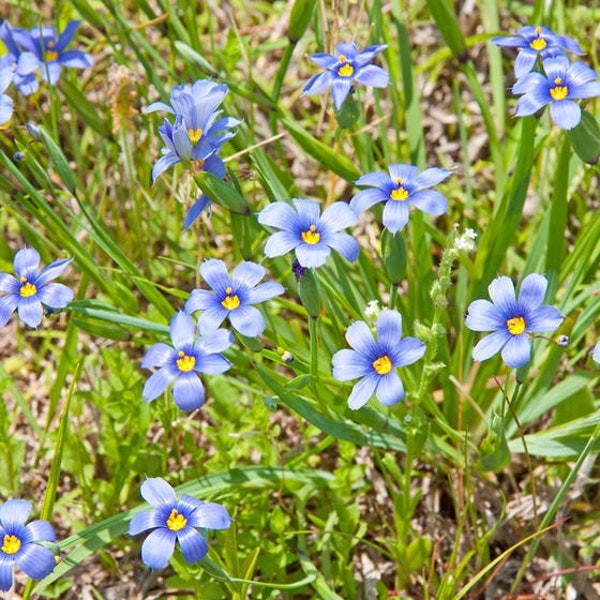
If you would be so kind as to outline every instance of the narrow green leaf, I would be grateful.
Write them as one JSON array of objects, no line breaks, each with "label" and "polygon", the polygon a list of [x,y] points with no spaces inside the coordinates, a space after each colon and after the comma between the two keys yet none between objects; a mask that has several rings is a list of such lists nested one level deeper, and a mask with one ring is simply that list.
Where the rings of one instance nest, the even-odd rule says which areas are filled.
[{"label": "narrow green leaf", "polygon": [[64,154],[60,148],[45,129],[44,127],[40,125],[39,130],[42,138],[47,148],[51,158],[60,178],[67,189],[73,194],[74,194],[77,188],[75,177]]}]

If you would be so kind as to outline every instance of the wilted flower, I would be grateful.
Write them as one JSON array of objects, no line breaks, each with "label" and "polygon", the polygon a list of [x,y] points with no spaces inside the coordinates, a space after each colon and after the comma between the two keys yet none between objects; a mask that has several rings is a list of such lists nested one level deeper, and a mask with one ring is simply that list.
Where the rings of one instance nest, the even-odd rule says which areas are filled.
[{"label": "wilted flower", "polygon": [[21,320],[30,327],[35,328],[41,323],[43,315],[43,304],[53,309],[61,309],[68,305],[73,299],[73,291],[63,284],[48,282],[61,275],[72,259],[65,259],[54,262],[38,273],[40,257],[37,251],[31,248],[25,248],[18,251],[15,255],[13,264],[16,277],[6,273],[0,273],[0,293],[5,293],[0,299],[0,327],[4,326],[8,321],[15,308]]},{"label": "wilted flower", "polygon": [[360,377],[360,381],[356,383],[348,399],[348,406],[352,409],[359,409],[375,394],[381,403],[388,406],[398,403],[403,399],[405,394],[404,387],[397,373],[396,368],[414,363],[424,355],[426,347],[419,339],[412,337],[402,338],[402,316],[394,310],[384,310],[379,316],[376,323],[377,339],[375,340],[369,326],[363,321],[354,322],[346,331],[346,338],[352,349],[342,349],[335,353],[332,359],[333,365],[333,378],[342,381],[352,380]]},{"label": "wilted flower", "polygon": [[213,291],[198,289],[193,290],[185,306],[185,311],[189,314],[202,310],[198,321],[199,331],[204,332],[218,328],[224,320],[228,317],[233,327],[243,335],[253,337],[261,334],[265,328],[265,322],[260,312],[253,305],[265,301],[283,293],[284,287],[275,281],[258,284],[266,274],[265,268],[258,264],[247,261],[237,266],[230,277],[222,260],[210,259],[202,263],[199,270],[203,278],[211,287]]},{"label": "wilted flower", "polygon": [[511,90],[516,94],[524,94],[517,102],[515,115],[520,117],[533,114],[549,103],[551,119],[561,128],[569,130],[577,126],[581,119],[581,108],[575,100],[592,97],[600,96],[600,82],[594,70],[581,62],[570,64],[568,59],[563,55],[543,60],[545,75],[535,72],[529,73],[517,81]]},{"label": "wilted flower", "polygon": [[389,75],[384,69],[372,63],[373,59],[387,47],[387,45],[372,45],[359,52],[355,44],[351,43],[341,43],[336,46],[336,54],[320,53],[313,54],[310,58],[317,66],[327,69],[323,72],[315,75],[306,83],[303,89],[303,94],[314,94],[322,92],[330,86],[332,87],[332,95],[335,107],[339,109],[350,92],[354,81],[362,85],[380,88],[386,87],[389,83]]},{"label": "wilted flower", "polygon": [[357,259],[359,252],[358,242],[351,236],[340,231],[357,223],[357,217],[353,210],[344,202],[335,202],[328,206],[321,216],[319,204],[314,201],[298,198],[293,200],[293,207],[286,202],[277,202],[267,205],[258,215],[258,222],[281,230],[269,236],[265,248],[265,256],[270,257],[280,256],[294,249],[299,263],[302,267],[316,268],[325,264],[332,248],[336,250],[351,262]]},{"label": "wilted flower", "polygon": [[25,525],[33,507],[29,501],[20,499],[12,499],[6,501],[0,508],[0,591],[9,591],[13,585],[13,572],[15,563],[28,577],[37,580],[43,579],[52,572],[56,564],[54,552],[44,546],[39,542],[55,542],[55,534],[50,523],[44,520],[35,520]]},{"label": "wilted flower", "polygon": [[510,47],[519,49],[519,53],[515,61],[514,69],[515,77],[520,78],[530,72],[535,66],[538,56],[542,59],[550,58],[560,55],[564,55],[563,49],[579,55],[584,54],[577,42],[562,35],[556,34],[546,27],[542,26],[523,26],[516,31],[514,35],[494,37],[490,41],[499,47]]},{"label": "wilted flower", "polygon": [[556,308],[548,305],[542,305],[547,287],[547,280],[543,275],[533,273],[525,277],[521,284],[519,295],[517,300],[513,283],[509,277],[503,276],[496,278],[488,288],[491,300],[475,300],[469,305],[466,320],[466,326],[473,331],[493,332],[478,343],[473,350],[473,360],[484,361],[500,351],[504,361],[509,367],[518,368],[529,362],[531,353],[531,345],[530,334],[551,331],[559,327],[564,318]]},{"label": "wilted flower", "polygon": [[40,69],[41,78],[53,86],[58,82],[62,67],[84,69],[92,66],[93,60],[89,53],[78,50],[66,50],[66,46],[70,43],[81,21],[70,21],[57,39],[57,33],[55,27],[35,27],[28,31],[18,28],[12,30],[13,40],[26,51],[21,53],[18,60],[17,72],[22,75],[30,75]]},{"label": "wilted flower", "polygon": [[428,188],[446,179],[451,173],[445,169],[439,168],[429,168],[418,174],[417,167],[404,164],[393,164],[388,167],[389,175],[378,172],[373,172],[360,177],[355,183],[359,186],[369,186],[369,189],[360,190],[352,199],[350,205],[357,215],[380,202],[386,203],[383,210],[383,224],[392,233],[396,233],[405,227],[409,218],[409,206],[413,205],[417,208],[435,216],[441,215],[447,211],[447,199],[439,192]]},{"label": "wilted flower", "polygon": [[226,529],[230,527],[231,519],[226,509],[215,503],[205,503],[191,496],[185,494],[178,500],[174,490],[163,478],[148,478],[141,486],[141,496],[154,508],[134,514],[131,520],[128,533],[133,536],[148,530],[152,530],[142,544],[142,562],[151,569],[161,569],[166,567],[174,551],[176,540],[179,542],[185,562],[192,563],[200,560],[208,553],[208,544],[197,528],[218,529]]},{"label": "wilted flower", "polygon": [[142,394],[145,401],[152,401],[162,394],[173,383],[172,393],[174,401],[181,410],[191,411],[201,407],[205,400],[204,389],[200,377],[201,373],[212,375],[222,374],[230,368],[230,362],[220,354],[234,342],[231,333],[223,329],[218,329],[196,339],[195,334],[195,325],[192,317],[179,311],[170,321],[170,331],[172,346],[159,342],[149,349],[142,362],[142,368],[160,367],[146,382]]}]

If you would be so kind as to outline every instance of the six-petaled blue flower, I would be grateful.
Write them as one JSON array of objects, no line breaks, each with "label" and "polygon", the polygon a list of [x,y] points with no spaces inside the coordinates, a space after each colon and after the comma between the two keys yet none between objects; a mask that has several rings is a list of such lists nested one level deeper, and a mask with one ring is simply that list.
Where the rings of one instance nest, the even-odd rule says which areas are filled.
[{"label": "six-petaled blue flower", "polygon": [[450,172],[441,168],[428,168],[418,175],[416,166],[401,164],[395,164],[388,167],[389,175],[378,172],[369,173],[359,178],[355,183],[359,186],[369,186],[369,189],[359,191],[352,199],[350,203],[351,208],[358,214],[368,209],[377,203],[384,202],[383,217],[383,224],[391,233],[395,233],[404,228],[408,221],[410,205],[435,216],[441,215],[447,211],[447,199],[438,191],[427,189],[449,177]]},{"label": "six-petaled blue flower", "polygon": [[[217,109],[228,92],[228,86],[207,80],[198,80],[192,85],[181,84],[171,89],[170,104],[159,102],[152,103],[144,111],[148,113],[161,110],[174,115],[174,124],[165,118],[163,125],[159,127],[159,132],[165,144],[161,157],[154,165],[152,171],[152,183],[168,168],[182,161],[192,161],[194,170],[207,171],[220,178],[225,178],[225,166],[218,153],[222,145],[236,134],[230,130],[241,122],[233,117],[219,117],[222,111]],[[189,210],[185,217],[184,228],[190,227],[205,207],[209,206],[209,199],[202,195]]]},{"label": "six-petaled blue flower", "polygon": [[533,69],[539,56],[542,60],[564,54],[563,49],[579,55],[584,54],[577,42],[562,35],[556,34],[544,26],[523,26],[516,31],[514,35],[493,37],[490,41],[499,47],[510,47],[519,49],[519,53],[515,61],[514,68],[515,78],[521,78]]},{"label": "six-petaled blue flower", "polygon": [[13,572],[15,563],[28,577],[36,580],[43,579],[52,572],[56,564],[54,553],[39,542],[55,542],[55,534],[50,523],[44,520],[34,520],[26,524],[32,509],[30,501],[19,499],[12,499],[6,501],[0,508],[0,591],[9,591],[13,585]]},{"label": "six-petaled blue flower", "polygon": [[258,309],[251,305],[263,302],[283,293],[284,289],[282,285],[273,281],[259,284],[266,274],[265,268],[258,264],[247,261],[237,266],[230,277],[222,260],[210,259],[200,264],[200,274],[211,287],[213,291],[198,289],[193,290],[185,306],[185,311],[189,314],[202,310],[198,320],[199,330],[203,333],[219,327],[228,316],[232,327],[244,336],[253,337],[261,334],[265,328],[265,321]]},{"label": "six-petaled blue flower", "polygon": [[520,117],[533,114],[548,104],[550,105],[550,115],[552,119],[560,128],[570,130],[577,126],[581,119],[581,106],[574,100],[600,96],[600,82],[594,70],[581,62],[570,63],[564,55],[543,60],[545,75],[535,72],[529,73],[517,81],[511,90],[516,94],[524,94],[518,99],[515,115]]},{"label": "six-petaled blue flower", "polygon": [[334,105],[339,110],[352,88],[353,80],[362,85],[380,88],[386,87],[389,83],[389,75],[384,69],[372,63],[373,59],[388,46],[384,44],[370,46],[360,52],[354,43],[341,43],[336,46],[336,54],[320,53],[313,54],[310,58],[317,66],[327,69],[325,71],[315,75],[307,82],[303,89],[303,94],[314,94],[319,93],[331,86]]},{"label": "six-petaled blue flower", "polygon": [[320,207],[317,202],[305,199],[293,199],[293,207],[285,202],[276,202],[268,205],[258,214],[258,222],[281,230],[271,235],[267,241],[264,254],[268,257],[280,256],[294,249],[300,266],[314,268],[324,265],[333,247],[351,263],[357,259],[360,249],[355,238],[341,230],[356,224],[357,217],[353,210],[344,202],[335,202],[329,206],[320,215]]},{"label": "six-petaled blue flower", "polygon": [[486,360],[501,350],[501,357],[507,365],[514,368],[522,367],[530,361],[531,353],[531,343],[530,334],[553,331],[560,326],[564,318],[557,308],[547,305],[542,305],[547,287],[547,280],[543,275],[533,273],[524,278],[517,298],[512,280],[505,276],[497,277],[488,287],[491,302],[485,299],[475,300],[469,306],[465,325],[473,331],[492,332],[478,343],[473,350],[473,359],[479,361]]},{"label": "six-petaled blue flower", "polygon": [[190,564],[200,560],[208,553],[208,544],[197,528],[218,529],[226,529],[230,527],[231,519],[226,509],[219,504],[203,502],[191,496],[183,494],[178,500],[173,488],[163,478],[149,478],[141,485],[141,495],[153,508],[135,514],[131,520],[128,533],[133,536],[148,530],[152,530],[142,544],[142,562],[151,569],[162,569],[167,566],[175,548],[175,542],[179,542],[184,559]]},{"label": "six-petaled blue flower", "polygon": [[54,262],[38,273],[40,257],[37,251],[31,248],[25,248],[18,251],[15,255],[13,264],[16,277],[6,273],[0,273],[0,293],[5,293],[0,298],[0,327],[4,326],[8,321],[15,308],[21,320],[31,328],[36,328],[41,323],[43,315],[43,305],[55,309],[61,309],[67,306],[73,299],[73,291],[63,284],[49,283],[53,279],[61,275],[72,259],[65,259]]},{"label": "six-petaled blue flower", "polygon": [[205,401],[204,387],[200,378],[201,373],[212,375],[222,374],[230,368],[230,362],[220,354],[234,342],[231,333],[223,329],[218,329],[196,339],[194,319],[183,312],[178,312],[170,321],[170,333],[173,346],[163,343],[157,343],[149,349],[142,362],[142,368],[158,367],[145,384],[142,394],[145,401],[152,401],[162,394],[173,383],[172,393],[174,401],[181,410],[191,411],[201,407]]},{"label": "six-petaled blue flower", "polygon": [[358,409],[365,405],[374,393],[381,403],[388,406],[398,403],[404,398],[405,393],[403,384],[395,368],[412,364],[423,356],[427,347],[418,339],[413,337],[402,338],[402,316],[394,310],[384,310],[379,316],[376,323],[377,339],[375,339],[367,323],[360,321],[354,323],[347,329],[346,338],[352,349],[342,349],[335,353],[332,359],[333,365],[333,377],[341,382],[361,378],[355,385],[348,399],[349,408]]},{"label": "six-petaled blue flower", "polygon": [[25,50],[19,55],[17,73],[24,76],[32,74],[40,70],[41,79],[53,86],[58,82],[63,67],[82,69],[92,66],[93,62],[91,55],[86,52],[78,50],[66,50],[81,22],[72,20],[58,36],[55,28],[47,26],[41,27],[35,27],[28,31],[21,28],[12,28],[12,39]]}]

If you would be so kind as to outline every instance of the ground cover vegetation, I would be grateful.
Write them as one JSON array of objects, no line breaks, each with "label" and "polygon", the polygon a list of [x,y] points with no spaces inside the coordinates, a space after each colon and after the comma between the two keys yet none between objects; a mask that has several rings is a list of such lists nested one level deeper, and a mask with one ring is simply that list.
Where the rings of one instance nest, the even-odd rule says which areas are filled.
[{"label": "ground cover vegetation", "polygon": [[38,3],[9,0],[3,7],[0,41],[0,596],[11,598],[346,598],[598,598],[600,405],[599,238],[598,10],[592,3],[574,2],[321,1],[193,2],[85,0]]}]

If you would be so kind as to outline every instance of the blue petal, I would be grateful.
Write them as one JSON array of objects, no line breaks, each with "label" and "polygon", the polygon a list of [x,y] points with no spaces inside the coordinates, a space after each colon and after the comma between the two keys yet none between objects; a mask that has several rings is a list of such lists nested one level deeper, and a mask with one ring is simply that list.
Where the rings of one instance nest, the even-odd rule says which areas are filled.
[{"label": "blue petal", "polygon": [[199,527],[216,530],[220,530],[229,528],[231,523],[231,519],[226,509],[221,505],[214,503],[204,503],[198,507],[190,517],[190,523],[194,527]]},{"label": "blue petal", "polygon": [[552,102],[550,106],[550,115],[552,119],[560,128],[568,130],[572,129],[578,125],[581,120],[581,108],[578,103],[567,99],[557,102]]},{"label": "blue petal", "polygon": [[361,66],[366,64],[370,62],[379,54],[385,50],[389,46],[386,44],[375,44],[367,47],[359,53],[356,57],[356,63]]},{"label": "blue petal", "polygon": [[216,292],[219,297],[224,297],[226,294],[226,288],[230,287],[232,283],[225,265],[222,260],[214,259],[208,259],[201,263],[199,270],[203,278],[211,287]]},{"label": "blue petal", "polygon": [[202,312],[198,319],[198,328],[202,336],[213,331],[219,329],[224,320],[229,316],[230,311],[226,309],[221,305],[213,294],[213,298],[216,302]]},{"label": "blue petal", "polygon": [[298,226],[298,214],[291,205],[285,202],[277,202],[267,205],[258,215],[258,222],[265,225],[288,231],[294,231]]},{"label": "blue petal", "polygon": [[307,268],[317,268],[325,264],[330,254],[330,248],[322,243],[312,245],[304,243],[300,243],[296,248],[296,256],[301,266]]},{"label": "blue petal", "polygon": [[285,289],[282,285],[274,281],[269,281],[248,290],[246,300],[248,304],[253,304],[260,303],[273,298],[285,292]]},{"label": "blue petal", "polygon": [[229,317],[233,328],[243,335],[249,337],[254,337],[260,335],[264,330],[266,325],[263,317],[257,309],[251,306],[240,306],[235,310],[231,311]]},{"label": "blue petal", "polygon": [[381,349],[374,339],[370,329],[364,321],[358,321],[349,326],[345,336],[350,346],[362,355],[370,362],[374,361],[381,351]]},{"label": "blue petal", "polygon": [[0,556],[0,591],[8,591],[12,588],[13,582],[13,575],[14,567],[13,569],[14,560],[9,558],[2,553]]},{"label": "blue petal", "polygon": [[165,392],[171,382],[175,377],[166,366],[151,375],[150,377],[146,382],[143,389],[142,394],[143,399],[148,402],[152,401]]},{"label": "blue petal", "polygon": [[233,342],[233,337],[230,332],[224,329],[219,329],[201,336],[194,346],[195,350],[208,354],[218,353],[227,349]]},{"label": "blue petal", "polygon": [[506,320],[498,307],[488,300],[481,299],[473,301],[469,306],[467,310],[468,311],[465,323],[468,328],[474,331],[494,331],[504,328],[506,324]]},{"label": "blue petal", "polygon": [[568,78],[568,85],[570,92],[570,96],[572,96],[574,91],[573,88],[579,89],[582,86],[590,82],[597,81],[598,77],[595,71],[590,67],[580,61],[574,62],[576,63],[571,64],[567,72]]},{"label": "blue petal", "polygon": [[182,514],[188,521],[188,526],[195,527],[194,515],[196,510],[198,510],[204,503],[198,499],[192,496],[184,494],[180,498],[176,507],[178,513]]},{"label": "blue petal", "polygon": [[543,88],[548,86],[548,81],[541,73],[533,72],[521,77],[513,86],[511,91],[515,94],[522,94],[529,93],[539,88]]},{"label": "blue petal", "polygon": [[302,243],[297,232],[280,231],[271,235],[267,240],[264,250],[264,255],[270,258],[281,256],[292,250],[297,246]]},{"label": "blue petal", "polygon": [[22,541],[26,543],[31,542],[37,542],[42,541],[53,542],[57,539],[55,533],[50,523],[45,520],[34,520],[27,524],[25,528],[25,534]]},{"label": "blue petal", "polygon": [[489,294],[492,301],[500,310],[501,316],[505,321],[518,315],[519,311],[516,301],[514,285],[511,279],[506,276],[500,276],[493,280],[488,287]]},{"label": "blue petal", "polygon": [[2,95],[0,98],[0,127],[6,124],[11,119],[13,112],[13,99],[6,95]]},{"label": "blue petal", "polygon": [[266,273],[266,270],[263,266],[253,262],[248,261],[244,261],[235,268],[232,274],[232,281],[236,283],[237,285],[247,289],[255,287],[264,277]]},{"label": "blue petal", "polygon": [[17,309],[19,317],[25,324],[34,329],[41,323],[43,315],[43,308],[41,302],[37,300],[37,295],[24,299],[22,298],[18,303]]},{"label": "blue petal", "polygon": [[157,343],[150,348],[142,360],[141,367],[146,369],[156,367],[162,367],[166,365],[173,356],[174,352],[172,347],[164,343]]},{"label": "blue petal", "polygon": [[61,69],[60,63],[56,62],[49,62],[41,65],[40,69],[40,73],[42,80],[48,82],[52,86],[56,85],[60,77]]},{"label": "blue petal", "polygon": [[551,306],[546,305],[538,308],[526,319],[527,327],[527,331],[538,333],[552,331],[559,327],[564,320],[564,317],[559,310]]},{"label": "blue petal", "polygon": [[321,210],[319,203],[315,201],[302,198],[293,198],[292,201],[296,209],[298,215],[296,227],[300,227],[301,229],[305,229],[305,227],[318,222],[320,218]]},{"label": "blue petal", "polygon": [[332,358],[333,374],[333,378],[339,381],[346,381],[356,379],[372,373],[373,371],[372,362],[364,355],[355,350],[347,349],[342,349],[335,353]]},{"label": "blue petal", "polygon": [[74,294],[73,290],[62,284],[54,283],[52,284],[48,284],[41,288],[38,293],[37,296],[43,304],[54,309],[61,309],[65,307],[73,300]]},{"label": "blue petal", "polygon": [[332,84],[332,95],[335,107],[339,110],[348,95],[350,91],[352,86],[351,79],[349,78],[339,79],[341,78],[334,78]]},{"label": "blue petal", "polygon": [[545,93],[533,92],[526,94],[518,99],[515,112],[515,116],[520,117],[532,115],[549,103],[549,99],[545,97]]},{"label": "blue petal", "polygon": [[176,539],[176,534],[164,526],[151,532],[143,543],[141,556],[145,565],[152,569],[162,569],[167,566],[173,553]]},{"label": "blue petal", "polygon": [[523,279],[520,289],[517,303],[518,307],[523,313],[527,315],[542,305],[546,292],[548,283],[546,278],[542,275],[536,273],[532,273]]},{"label": "blue petal", "polygon": [[194,322],[191,316],[181,311],[179,311],[172,319],[169,326],[172,341],[175,348],[179,349],[185,346],[193,344],[194,340],[195,328]]},{"label": "blue petal", "polygon": [[80,69],[90,68],[93,64],[92,56],[89,53],[78,50],[70,50],[62,53],[59,59],[60,64],[65,67]]},{"label": "blue petal", "polygon": [[547,78],[550,82],[554,82],[556,78],[560,77],[564,81],[567,72],[570,66],[570,62],[567,56],[562,54],[544,60],[543,63],[544,70]]},{"label": "blue petal", "polygon": [[379,172],[372,172],[364,175],[354,182],[358,186],[367,186],[385,189],[389,186],[395,185],[394,183],[387,174]]},{"label": "blue petal", "polygon": [[497,36],[490,39],[490,42],[497,46],[502,47],[514,47],[519,48],[524,46],[527,42],[520,36]]},{"label": "blue petal", "polygon": [[388,200],[390,196],[378,188],[373,189],[360,190],[351,200],[350,205],[357,215],[367,210],[377,203],[380,202],[384,202]]},{"label": "blue petal", "polygon": [[597,342],[594,348],[592,357],[594,361],[600,363],[600,342]]},{"label": "blue petal", "polygon": [[475,347],[472,354],[474,360],[481,361],[488,359],[499,351],[509,340],[513,336],[506,330],[499,331],[495,331],[481,340]]},{"label": "blue petal", "polygon": [[354,76],[357,82],[363,85],[372,87],[381,88],[388,87],[390,80],[388,73],[382,68],[376,65],[368,64],[358,69]]},{"label": "blue petal", "polygon": [[379,316],[376,323],[376,327],[378,344],[386,351],[388,351],[398,344],[402,336],[402,317],[396,310],[383,310]]},{"label": "blue petal", "polygon": [[17,556],[16,563],[21,570],[29,577],[36,580],[42,579],[51,573],[54,569],[56,565],[55,555],[48,549],[35,543],[27,544]]},{"label": "blue petal", "polygon": [[142,498],[152,506],[156,508],[161,508],[166,507],[170,509],[175,507],[177,502],[176,494],[172,486],[162,478],[158,477],[154,478],[148,478],[141,484],[140,491]]},{"label": "blue petal", "polygon": [[419,209],[434,216],[438,216],[447,212],[448,202],[446,198],[439,191],[427,189],[418,191],[412,194],[410,198],[411,203]]},{"label": "blue petal", "polygon": [[359,409],[367,403],[374,393],[380,378],[381,377],[374,373],[364,377],[358,382],[355,385],[348,399],[348,405],[350,409],[355,410]]},{"label": "blue petal", "polygon": [[425,170],[417,176],[414,180],[415,185],[420,189],[435,185],[443,181],[449,177],[451,173],[446,169],[435,167],[425,169]]},{"label": "blue petal", "polygon": [[531,344],[527,334],[525,333],[515,336],[510,336],[510,338],[503,348],[501,354],[504,361],[510,368],[518,368],[523,366],[529,362],[531,355]]},{"label": "blue petal", "polygon": [[15,255],[13,263],[15,273],[20,277],[24,277],[32,282],[37,276],[40,259],[39,253],[34,248],[25,248],[18,251]]},{"label": "blue petal", "polygon": [[0,522],[3,528],[8,531],[11,532],[23,526],[27,520],[32,510],[32,505],[29,501],[21,499],[9,499],[0,506]]},{"label": "blue petal", "polygon": [[416,178],[418,171],[417,167],[400,163],[396,164],[392,164],[388,166],[388,170],[390,174],[390,178],[394,181],[401,179],[405,183],[409,182],[410,184]]},{"label": "blue petal", "polygon": [[341,55],[345,56],[348,59],[354,59],[359,53],[357,46],[353,43],[349,42],[341,42],[336,45],[335,53],[338,57]]},{"label": "blue petal", "polygon": [[600,96],[600,82],[596,81],[592,81],[581,85],[571,90],[570,97],[575,98],[587,98]]},{"label": "blue petal", "polygon": [[46,284],[49,281],[56,278],[62,274],[68,265],[72,262],[72,258],[68,258],[53,262],[42,270],[35,280],[35,284],[39,287]]},{"label": "blue petal", "polygon": [[309,57],[311,61],[321,68],[329,69],[335,66],[339,61],[337,57],[333,55],[326,53],[322,52],[313,54]]},{"label": "blue petal", "polygon": [[202,194],[194,204],[190,208],[187,212],[184,219],[183,228],[184,230],[189,228],[198,218],[204,209],[208,206],[209,208],[209,217],[210,215],[210,199],[206,195]]},{"label": "blue petal", "polygon": [[359,256],[360,248],[356,239],[350,235],[345,233],[334,233],[329,240],[329,246],[330,246],[341,254],[344,258],[350,262],[354,262]]},{"label": "blue petal", "polygon": [[400,378],[395,370],[394,370],[384,376],[379,378],[375,392],[376,396],[381,403],[386,406],[390,406],[400,402],[405,396],[404,387]]},{"label": "blue petal", "polygon": [[331,204],[325,209],[320,219],[320,223],[333,230],[338,231],[354,225],[357,223],[357,216],[355,212],[347,203],[338,201]]},{"label": "blue petal", "polygon": [[303,94],[310,95],[320,93],[327,89],[331,84],[333,80],[334,76],[331,71],[325,71],[315,75],[311,77],[305,85],[303,89]]},{"label": "blue petal", "polygon": [[514,65],[514,73],[516,78],[518,79],[531,72],[538,58],[538,52],[524,46],[523,48],[516,57]]},{"label": "blue petal", "polygon": [[172,390],[173,398],[177,406],[182,410],[188,412],[199,408],[205,403],[204,389],[201,381],[196,372],[184,373],[177,377]]},{"label": "blue petal", "polygon": [[184,558],[189,563],[197,562],[202,559],[208,552],[208,544],[202,535],[197,531],[191,527],[187,527],[177,532],[177,537],[179,541]]},{"label": "blue petal", "polygon": [[177,163],[181,162],[181,158],[173,151],[169,151],[169,152],[165,154],[158,160],[154,164],[152,170],[152,183],[154,184],[159,175],[160,175],[167,169]]},{"label": "blue petal", "polygon": [[157,511],[153,509],[148,510],[144,510],[133,515],[129,525],[128,534],[134,536],[146,530],[164,526],[164,524],[160,519]]},{"label": "blue petal", "polygon": [[162,102],[159,101],[152,103],[142,110],[143,113],[149,113],[157,111],[165,111],[169,113],[174,114],[175,112],[171,106]]},{"label": "blue petal", "polygon": [[395,367],[400,366],[405,366],[413,363],[422,358],[426,350],[425,344],[417,338],[411,337],[404,338],[398,343],[396,348],[393,348],[390,354]]},{"label": "blue petal", "polygon": [[11,295],[9,296],[0,297],[0,328],[4,327],[10,318],[12,314],[17,307],[18,303],[17,297]]},{"label": "blue petal", "polygon": [[409,208],[407,202],[390,200],[385,204],[382,217],[383,225],[392,233],[396,233],[404,228],[408,222],[409,218]]},{"label": "blue petal", "polygon": [[16,278],[11,275],[7,273],[0,273],[0,292],[5,292],[18,295],[20,287],[20,282]]},{"label": "blue petal", "polygon": [[56,52],[61,53],[64,48],[70,43],[76,31],[81,24],[81,20],[74,20],[69,22],[65,28],[61,33],[56,43],[54,48]]},{"label": "blue petal", "polygon": [[230,362],[220,354],[208,354],[203,357],[200,367],[203,373],[210,375],[219,375],[227,371],[231,366]]},{"label": "blue petal", "polygon": [[194,289],[190,294],[190,296],[186,302],[184,310],[188,314],[192,314],[197,311],[203,311],[214,305],[215,300],[218,301],[214,292],[212,291],[201,289]]}]

